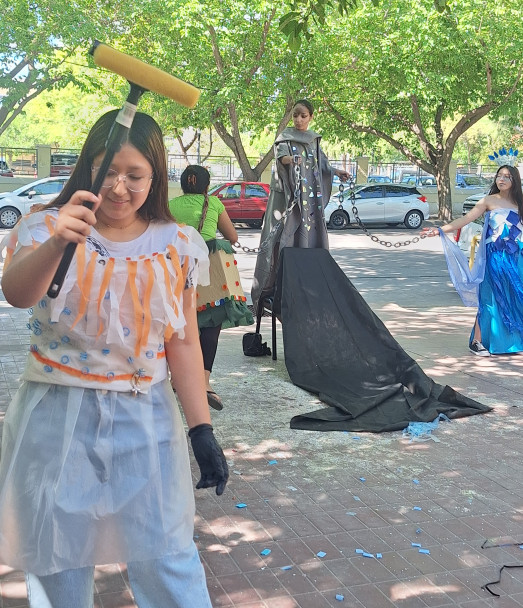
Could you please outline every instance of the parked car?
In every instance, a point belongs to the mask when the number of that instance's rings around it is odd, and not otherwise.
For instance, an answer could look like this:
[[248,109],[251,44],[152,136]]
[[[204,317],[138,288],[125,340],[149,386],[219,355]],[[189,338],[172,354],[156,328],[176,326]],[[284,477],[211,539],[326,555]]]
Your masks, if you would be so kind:
[[35,204],[46,204],[53,200],[63,188],[63,187],[69,176],[46,178],[34,181],[11,192],[4,193],[0,193],[0,228],[12,228],[18,221],[21,216],[29,213],[31,206]]
[[[426,200],[415,187],[396,184],[363,184],[355,187],[355,203],[358,210],[358,215],[364,224],[385,224],[393,226],[403,223],[407,228],[418,229],[424,220],[429,219],[429,205]],[[325,209],[325,220],[331,228],[339,230],[356,223],[352,208],[349,192],[346,187],[343,192],[343,201],[340,208],[339,194],[333,195]]]
[[4,159],[0,159],[0,176],[3,177],[12,177],[14,176],[13,172],[10,168],[7,163]]
[[75,166],[79,156],[78,154],[62,153],[58,153],[54,154],[51,154],[51,162],[50,175],[51,177],[61,175],[70,175],[72,172]]
[[367,178],[367,183],[391,183],[392,179],[388,176],[382,175],[369,175]]
[[419,186],[423,187],[436,186],[436,181],[435,177],[430,175],[428,176],[423,176],[405,175],[401,180],[400,184],[405,184],[411,186]]
[[270,187],[269,184],[258,182],[241,182],[239,181],[222,183],[214,186],[209,189],[209,193],[219,198],[224,205],[227,212],[232,221],[246,223],[252,227],[259,228],[262,224],[267,205]]
[[36,174],[36,170],[37,166],[34,161],[26,158],[20,158],[13,161],[11,166],[11,170],[17,174]]
[[458,173],[456,176],[456,188],[479,188],[484,189],[490,186],[492,180],[489,180],[479,175],[475,174],[465,174]]

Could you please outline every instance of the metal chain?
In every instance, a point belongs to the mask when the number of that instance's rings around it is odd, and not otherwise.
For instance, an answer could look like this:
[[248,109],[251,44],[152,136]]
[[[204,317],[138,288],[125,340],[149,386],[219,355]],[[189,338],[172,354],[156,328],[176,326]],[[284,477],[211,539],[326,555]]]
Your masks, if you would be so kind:
[[[348,181],[349,195],[352,207],[352,211],[358,225],[369,238],[380,245],[388,248],[392,247],[397,248],[417,243],[422,239],[427,238],[427,234],[421,234],[411,239],[404,241],[392,242],[379,239],[378,237],[370,233],[359,216],[355,200],[355,183],[352,177],[349,177]],[[344,211],[345,211],[342,204],[344,199],[343,193],[345,188],[344,184],[340,182],[339,189],[339,193],[338,198],[339,202],[338,209]]]
[[285,210],[280,219],[273,227],[263,242],[256,248],[250,248],[242,245],[238,242],[234,243],[233,246],[240,249],[246,253],[258,253],[267,248],[272,236],[279,228],[282,223],[292,210],[300,201],[301,175],[299,160],[299,155],[294,155],[293,160],[293,169],[295,177],[295,181],[294,196],[292,204]]

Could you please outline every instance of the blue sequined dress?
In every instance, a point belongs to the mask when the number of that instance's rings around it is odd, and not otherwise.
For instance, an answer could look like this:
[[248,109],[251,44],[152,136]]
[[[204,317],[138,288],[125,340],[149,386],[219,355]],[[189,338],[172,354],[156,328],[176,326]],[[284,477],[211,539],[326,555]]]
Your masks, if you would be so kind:
[[482,343],[491,354],[515,353],[523,351],[523,224],[516,210],[508,208],[498,208],[487,213],[480,246],[472,268],[469,272],[467,261],[455,243],[442,233],[442,240],[452,281],[466,306],[478,306],[478,318]]

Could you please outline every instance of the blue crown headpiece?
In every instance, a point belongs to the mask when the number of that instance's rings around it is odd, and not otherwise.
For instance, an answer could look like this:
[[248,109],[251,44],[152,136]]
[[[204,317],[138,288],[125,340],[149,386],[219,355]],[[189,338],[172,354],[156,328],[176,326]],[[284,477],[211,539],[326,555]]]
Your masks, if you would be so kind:
[[517,165],[518,161],[518,150],[511,148],[507,151],[505,147],[498,150],[498,152],[494,151],[492,155],[488,155],[488,158],[493,161],[499,166],[507,165],[513,167]]

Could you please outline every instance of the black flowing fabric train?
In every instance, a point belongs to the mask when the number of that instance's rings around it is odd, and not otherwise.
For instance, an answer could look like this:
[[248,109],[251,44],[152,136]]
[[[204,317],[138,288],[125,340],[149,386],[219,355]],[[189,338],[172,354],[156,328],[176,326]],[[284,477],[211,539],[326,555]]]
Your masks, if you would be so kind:
[[293,384],[319,396],[329,406],[293,417],[289,426],[294,429],[329,431],[339,430],[381,432],[405,429],[411,421],[431,422],[441,413],[454,418],[484,413],[493,409],[460,394],[450,387],[436,384],[401,347],[352,284],[326,249],[283,248],[281,257],[273,306],[276,314],[281,316],[286,366]]

